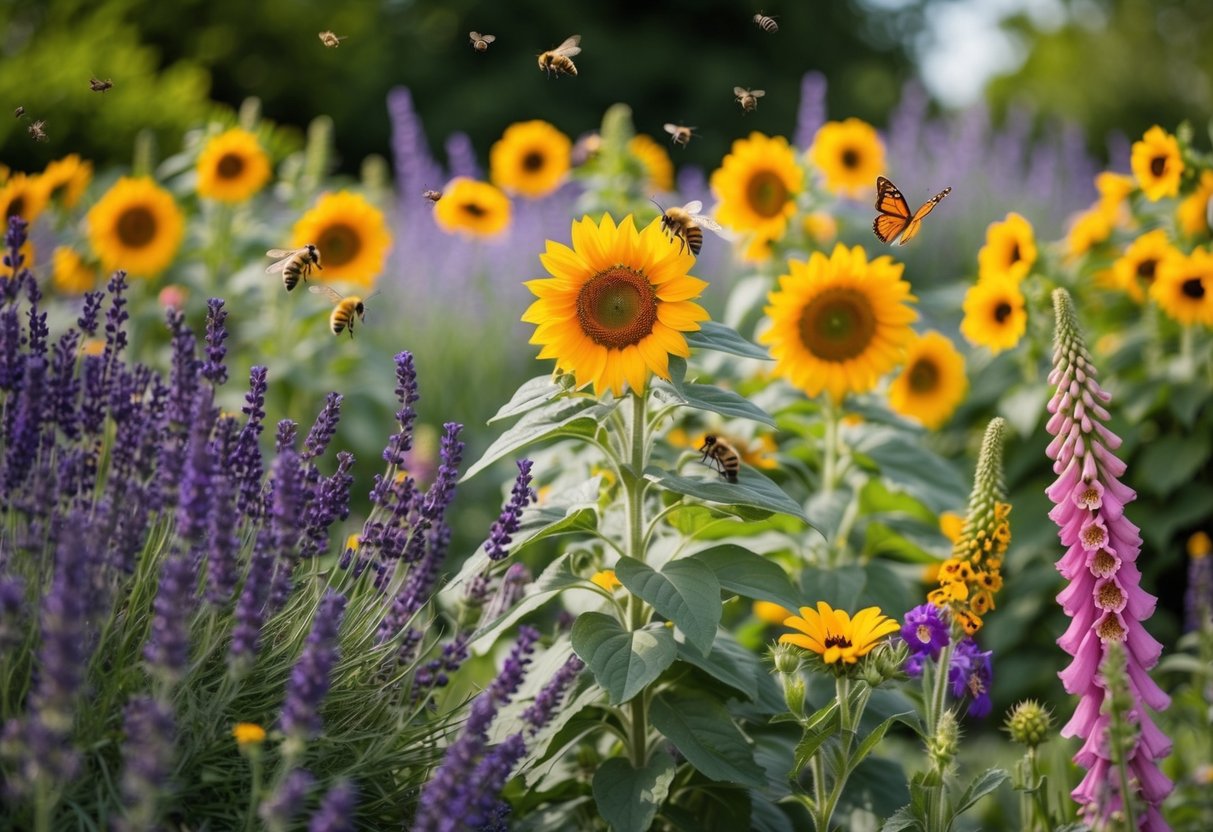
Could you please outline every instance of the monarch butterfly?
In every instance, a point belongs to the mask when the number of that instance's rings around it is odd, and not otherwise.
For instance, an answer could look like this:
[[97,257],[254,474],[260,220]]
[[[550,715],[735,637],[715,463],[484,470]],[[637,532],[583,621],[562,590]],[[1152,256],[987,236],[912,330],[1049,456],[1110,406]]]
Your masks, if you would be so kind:
[[873,223],[874,233],[881,242],[890,244],[900,236],[899,245],[906,245],[918,232],[922,221],[953,188],[948,187],[922,205],[912,215],[905,197],[889,179],[881,176],[877,178],[877,196],[875,207],[879,213]]

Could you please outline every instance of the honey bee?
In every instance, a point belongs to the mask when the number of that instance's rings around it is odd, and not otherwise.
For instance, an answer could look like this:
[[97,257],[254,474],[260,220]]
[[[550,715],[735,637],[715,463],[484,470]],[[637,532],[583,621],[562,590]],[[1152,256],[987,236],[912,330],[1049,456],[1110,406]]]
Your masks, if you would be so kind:
[[14,112],[14,117],[19,119],[25,115],[25,108],[22,106],[17,106]]
[[757,106],[757,99],[762,97],[766,94],[764,90],[752,90],[734,86],[734,93],[745,114],[754,111]]
[[308,288],[311,293],[323,295],[335,305],[330,316],[330,329],[334,335],[339,335],[348,328],[350,338],[353,338],[356,319],[365,322],[365,300],[357,295],[344,296],[327,286],[321,285],[313,285]]
[[778,32],[779,27],[774,17],[764,15],[761,11],[753,16],[754,23],[762,30],[767,33],[774,33]]
[[575,76],[578,74],[576,67],[571,58],[581,52],[579,45],[581,35],[572,35],[554,49],[541,53],[538,57],[538,67],[550,76],[554,73],[558,76],[563,73]]
[[103,81],[96,78],[97,77],[92,77],[89,82],[90,89],[91,91],[104,93],[113,87],[113,83],[111,79],[107,79]]
[[669,123],[664,124],[664,130],[671,135],[672,142],[685,148],[694,135],[693,131],[697,128]]
[[318,34],[319,39],[325,47],[332,48],[337,48],[342,40],[346,39],[347,36],[337,36],[334,32],[326,30]]
[[312,244],[308,244],[300,248],[292,250],[274,249],[267,251],[267,256],[280,259],[265,269],[267,273],[273,273],[282,272],[284,285],[288,292],[294,289],[301,278],[306,282],[313,267],[323,270],[321,263],[319,250]]
[[701,201],[695,200],[683,206],[664,209],[658,204],[658,208],[663,211],[661,218],[662,229],[673,239],[680,241],[680,251],[685,247],[698,257],[702,247],[703,239],[703,227],[718,234],[723,232],[722,227],[711,218],[700,213],[703,207]]
[[422,197],[433,203],[438,202],[443,196],[442,192],[438,190],[428,189],[428,187],[422,191]]
[[718,471],[723,479],[731,483],[738,483],[738,474],[740,469],[741,459],[736,449],[728,442],[722,438],[709,433],[705,438],[704,443],[699,449],[703,456],[701,461]]
[[[493,43],[496,39],[494,35],[488,34],[483,35],[475,30],[468,33],[470,40],[474,49],[479,52],[483,52],[487,51],[489,44]],[[574,69],[573,74],[576,74]]]
[[45,130],[45,121],[41,120],[36,120],[29,125],[27,129],[29,134],[35,141],[44,142],[47,140],[47,134]]

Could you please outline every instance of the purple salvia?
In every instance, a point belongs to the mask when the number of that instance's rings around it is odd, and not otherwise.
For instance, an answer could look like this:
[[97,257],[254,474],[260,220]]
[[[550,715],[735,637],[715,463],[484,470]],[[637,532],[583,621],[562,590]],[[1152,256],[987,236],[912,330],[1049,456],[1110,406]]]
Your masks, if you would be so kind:
[[434,482],[426,493],[421,513],[432,522],[440,520],[453,499],[456,483],[458,479],[464,444],[458,438],[462,425],[448,421],[444,426],[444,435],[441,441],[440,453],[441,463]]
[[343,397],[335,392],[330,392],[326,397],[325,403],[313,424],[305,440],[302,458],[308,460],[322,456],[335,434],[340,417],[341,407]]
[[418,390],[414,360],[411,352],[403,351],[394,356],[396,367],[396,381],[395,394],[401,405],[395,416],[400,430],[391,437],[382,457],[390,465],[405,465],[405,454],[412,448],[413,428],[416,417],[414,406],[420,398]]
[[165,321],[171,335],[172,354],[169,385],[171,389],[168,415],[170,424],[184,425],[189,422],[193,404],[198,385],[198,372],[200,364],[196,356],[196,343],[193,331],[186,325],[184,313],[178,309],[170,306],[165,311]]
[[311,631],[308,636],[302,653],[292,670],[287,683],[281,718],[282,731],[290,738],[302,741],[310,740],[319,734],[323,726],[319,710],[331,684],[331,673],[339,657],[338,635],[346,604],[346,597],[328,588],[318,603]]
[[800,97],[793,143],[795,147],[803,150],[809,148],[817,132],[825,122],[827,117],[826,102],[826,78],[821,72],[808,72],[801,78]]
[[[237,484],[232,471],[220,470],[213,476],[207,524],[207,578],[206,601],[214,607],[225,608],[230,603],[238,580],[237,559],[240,543],[236,510]],[[212,452],[214,459],[227,460],[237,442],[237,419],[224,417],[218,423]]]
[[269,531],[263,529],[256,542],[243,588],[235,609],[229,657],[229,663],[234,673],[240,674],[252,665],[260,646],[261,628],[264,621],[265,600],[268,595],[274,564],[273,551],[268,541]]
[[81,313],[77,320],[77,324],[82,333],[90,337],[95,336],[99,320],[100,311],[105,295],[103,291],[87,291],[83,297],[83,304]]
[[144,650],[144,657],[152,673],[168,685],[173,685],[183,676],[187,667],[189,650],[189,624],[194,604],[194,588],[197,575],[186,553],[175,553],[166,558],[161,569],[148,640]]
[[249,389],[245,397],[245,405],[241,408],[247,419],[239,435],[235,450],[227,461],[229,469],[240,480],[238,507],[241,515],[251,520],[262,515],[262,482],[264,470],[259,441],[263,429],[266,413],[264,409],[266,392],[268,388],[267,369],[261,366],[253,366],[250,371]]
[[966,715],[975,718],[984,718],[990,713],[992,706],[991,696],[992,676],[992,651],[982,651],[977,643],[972,637],[967,636],[958,642],[951,656],[948,668],[948,678],[952,696],[958,700],[962,700],[967,696],[970,700]]
[[308,832],[354,832],[355,828],[354,816],[357,803],[357,793],[350,781],[342,780],[329,789],[322,799],[318,808],[308,824]]
[[226,384],[228,376],[225,364],[226,348],[224,343],[228,336],[225,326],[227,312],[224,308],[224,301],[219,298],[210,298],[208,304],[206,327],[206,358],[201,367],[201,375],[216,386]]
[[259,814],[269,832],[283,832],[290,828],[292,820],[302,811],[308,794],[315,785],[315,778],[308,770],[296,768],[290,771],[277,788],[259,807]]
[[528,723],[530,734],[536,734],[548,723],[558,710],[562,702],[566,691],[586,665],[577,655],[571,655],[547,684],[537,694],[533,703],[522,713],[522,719]]
[[126,737],[122,747],[123,766],[121,784],[123,803],[123,822],[119,828],[133,830],[156,829],[159,825],[160,805],[168,787],[173,765],[175,722],[172,709],[164,703],[147,696],[141,696],[131,700],[124,709],[124,728]]
[[55,422],[68,440],[73,440],[79,436],[79,419],[78,408],[81,386],[76,373],[77,355],[79,344],[79,333],[73,329],[62,335],[54,347],[51,374],[51,388],[49,406]]
[[535,491],[529,486],[532,480],[531,469],[533,464],[531,460],[523,459],[516,463],[519,470],[512,491],[510,499],[503,508],[498,520],[492,526],[489,538],[485,545],[486,552],[491,560],[498,561],[504,559],[508,553],[507,548],[512,541],[512,535],[516,533],[520,527],[523,510],[536,498]]

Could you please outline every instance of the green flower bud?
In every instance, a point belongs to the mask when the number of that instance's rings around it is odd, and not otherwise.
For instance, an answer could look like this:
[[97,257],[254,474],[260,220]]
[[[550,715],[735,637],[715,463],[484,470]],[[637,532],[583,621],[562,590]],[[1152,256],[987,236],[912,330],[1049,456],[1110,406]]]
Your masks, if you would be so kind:
[[1033,749],[1046,740],[1052,727],[1052,715],[1049,709],[1034,700],[1025,700],[1015,705],[1008,713],[1004,725],[1012,740]]
[[776,671],[782,674],[798,674],[802,664],[802,653],[792,645],[784,644],[777,644],[770,648]]
[[927,747],[935,769],[940,772],[945,771],[957,754],[960,736],[960,730],[955,713],[952,709],[948,709],[941,716],[934,735],[928,740]]

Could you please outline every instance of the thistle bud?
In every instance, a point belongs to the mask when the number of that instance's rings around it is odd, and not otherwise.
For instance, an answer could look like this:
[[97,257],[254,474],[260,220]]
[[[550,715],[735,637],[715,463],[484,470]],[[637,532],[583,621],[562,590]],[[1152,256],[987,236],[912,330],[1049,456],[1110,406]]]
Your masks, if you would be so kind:
[[935,770],[941,773],[945,771],[957,754],[959,744],[960,730],[956,715],[952,709],[948,709],[941,716],[934,734],[928,741],[927,746]]
[[1033,749],[1046,740],[1052,727],[1052,715],[1049,709],[1034,700],[1025,700],[1015,705],[1008,713],[1004,725],[1012,740]]
[[782,674],[798,674],[802,664],[801,654],[793,647],[787,644],[777,644],[772,647],[771,652],[776,671]]

